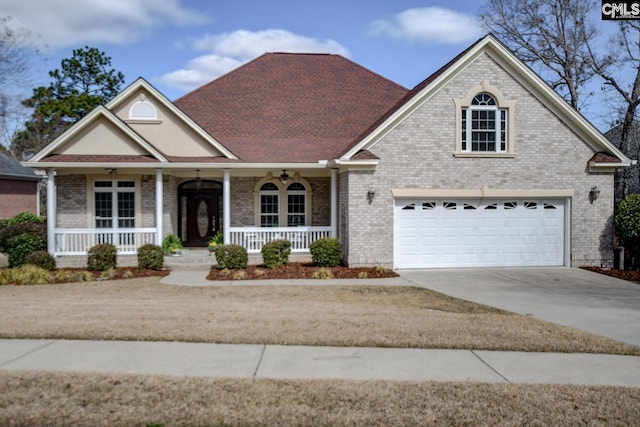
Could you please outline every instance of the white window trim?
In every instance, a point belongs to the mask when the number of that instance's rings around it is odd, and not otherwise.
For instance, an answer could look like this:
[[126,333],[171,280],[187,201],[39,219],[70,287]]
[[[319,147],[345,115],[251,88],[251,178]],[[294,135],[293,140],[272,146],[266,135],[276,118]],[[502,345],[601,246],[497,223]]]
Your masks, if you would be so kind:
[[[483,81],[478,85],[473,87],[467,94],[465,98],[453,100],[455,105],[455,116],[456,136],[454,157],[501,157],[510,158],[515,157],[515,140],[514,136],[515,132],[515,101],[506,99],[498,88],[492,85],[487,81]],[[470,131],[471,121],[470,108],[473,100],[479,93],[487,93],[493,97],[497,104],[495,108],[498,122],[500,119],[500,110],[506,110],[506,142],[507,146],[505,151],[500,151],[500,140],[499,135],[500,129],[496,129],[497,136],[496,145],[497,151],[492,152],[482,151],[471,151]],[[462,110],[467,109],[467,150],[462,150]],[[487,109],[494,109],[494,107],[473,106],[475,110]]]
[[[89,175],[86,180],[87,192],[87,227],[92,229],[96,228],[95,207],[95,194],[96,192],[95,181],[112,181],[116,185],[111,187],[112,193],[118,193],[117,181],[127,181],[134,182],[134,188],[120,188],[121,192],[130,191],[135,193],[134,203],[135,213],[135,227],[139,229],[142,225],[142,207],[141,186],[140,177],[130,176],[119,176],[115,178],[106,175]],[[112,204],[112,207],[115,211],[113,226],[112,228],[118,228],[117,219],[117,195],[116,198],[116,203]],[[108,188],[100,188],[99,191],[103,192],[107,192]]]
[[[287,183],[286,187],[287,187],[285,196],[287,200],[286,201],[287,212],[286,213],[286,220],[285,224],[289,227],[289,217],[294,215],[296,216],[303,215],[305,220],[303,226],[308,225],[308,218],[307,214],[308,208],[308,197],[307,195],[308,191],[306,185],[304,190],[289,190],[288,188],[291,184],[295,183],[299,183],[299,181],[295,181],[291,183]],[[289,195],[300,195],[304,196],[304,212],[300,213],[295,213],[289,212]],[[301,184],[304,186],[304,184],[300,183]]]
[[267,177],[260,179],[256,184],[254,188],[254,224],[259,227],[261,223],[261,200],[260,195],[266,193],[260,190],[263,185],[268,182],[274,183],[278,187],[279,213],[279,227],[285,227],[288,223],[288,194],[302,194],[302,191],[287,192],[287,188],[292,184],[297,182],[303,185],[305,189],[305,225],[310,227],[312,218],[312,194],[311,187],[308,181],[300,176],[296,173],[286,184],[282,184],[278,177],[274,177],[272,174],[268,174]]

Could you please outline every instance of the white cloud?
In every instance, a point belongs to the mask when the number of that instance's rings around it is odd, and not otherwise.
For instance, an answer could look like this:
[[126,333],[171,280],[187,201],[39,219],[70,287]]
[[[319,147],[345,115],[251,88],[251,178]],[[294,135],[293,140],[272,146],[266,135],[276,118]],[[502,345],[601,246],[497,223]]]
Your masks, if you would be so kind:
[[104,42],[118,44],[125,44],[134,42],[148,35],[157,27],[168,24],[182,25],[204,23],[202,15],[181,6],[179,0],[84,0],[80,2],[76,0],[50,0],[38,2],[36,7],[30,2],[23,0],[4,0],[2,7],[2,15],[13,17],[12,24],[17,27],[23,27],[29,30],[33,37],[33,42],[45,50],[87,43],[95,43]]
[[207,53],[188,62],[185,68],[164,75],[158,79],[167,86],[183,90],[191,90],[228,72],[266,52],[313,53],[331,53],[346,56],[350,55],[348,50],[337,42],[331,39],[319,40],[295,34],[285,30],[277,29],[271,29],[262,31],[254,32],[242,30],[216,35],[207,35],[192,42],[193,48]]
[[406,10],[390,18],[376,21],[371,26],[372,33],[385,35],[394,39],[416,42],[447,44],[464,43],[479,37],[483,32],[478,19],[472,15],[461,13],[448,9],[437,7],[426,7]]

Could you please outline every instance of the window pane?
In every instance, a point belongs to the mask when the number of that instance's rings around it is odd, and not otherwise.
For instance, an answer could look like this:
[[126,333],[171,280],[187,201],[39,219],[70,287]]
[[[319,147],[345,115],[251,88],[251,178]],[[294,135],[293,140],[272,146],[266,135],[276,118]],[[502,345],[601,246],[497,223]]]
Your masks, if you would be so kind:
[[118,207],[118,226],[122,228],[131,228],[135,227],[135,193],[131,192],[124,193],[117,193]]
[[96,181],[95,183],[95,187],[98,188],[107,188],[112,187],[112,182],[110,181]]
[[306,209],[305,205],[306,197],[304,194],[288,194],[287,211],[287,226],[300,226],[305,225]]
[[95,195],[95,214],[96,228],[112,228],[112,194],[110,193],[97,192]]
[[120,188],[135,188],[135,182],[133,181],[119,181],[116,185]]
[[260,199],[260,226],[264,227],[277,226],[279,223],[279,196],[276,194],[261,194]]

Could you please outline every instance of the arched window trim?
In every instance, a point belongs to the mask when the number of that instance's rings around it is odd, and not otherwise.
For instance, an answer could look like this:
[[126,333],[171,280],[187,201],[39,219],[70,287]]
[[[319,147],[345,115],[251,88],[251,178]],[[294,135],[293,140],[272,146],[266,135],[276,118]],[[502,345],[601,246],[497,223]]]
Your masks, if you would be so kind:
[[[502,93],[497,87],[492,85],[487,81],[483,81],[478,85],[470,89],[466,96],[460,99],[454,99],[456,124],[456,138],[454,156],[459,157],[515,157],[515,140],[514,136],[515,132],[515,101],[506,99]],[[467,111],[467,122],[470,122],[471,114],[471,110],[489,110],[496,111],[496,120],[498,123],[497,135],[495,151],[473,151],[470,139],[470,135],[467,135],[467,143],[463,150],[463,110]],[[492,97],[495,101],[497,105],[473,105],[474,98],[481,94],[486,94]],[[506,147],[502,150],[499,131],[502,111],[505,115],[505,139]]]
[[[291,192],[287,190],[291,184],[298,183],[304,185],[305,203],[305,226],[311,225],[312,217],[312,194],[311,187],[308,181],[297,173],[284,185],[278,177],[269,173],[266,177],[257,181],[254,187],[254,222],[255,226],[260,226],[262,213],[261,204],[261,195],[266,193],[261,190],[262,186],[266,183],[274,183],[278,188],[277,192],[278,196],[279,216],[278,226],[287,226],[289,217],[288,206],[288,194],[302,194],[302,190],[295,190]],[[270,191],[272,195],[276,191]]]
[[[129,109],[129,120],[136,121],[156,121],[158,120],[156,107],[151,103],[143,99],[132,104]],[[146,111],[152,111],[154,114],[142,115],[136,115],[136,106],[137,108],[138,112],[143,104]]]

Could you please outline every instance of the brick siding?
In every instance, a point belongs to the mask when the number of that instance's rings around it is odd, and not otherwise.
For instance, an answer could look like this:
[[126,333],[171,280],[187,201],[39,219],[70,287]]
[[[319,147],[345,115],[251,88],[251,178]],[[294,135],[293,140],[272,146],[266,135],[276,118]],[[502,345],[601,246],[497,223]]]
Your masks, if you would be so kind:
[[9,179],[0,179],[0,218],[10,218],[22,212],[26,212],[37,213],[37,191],[38,181],[29,181]]
[[[346,228],[349,234],[347,260],[350,265],[393,265],[393,223],[394,201],[391,190],[403,188],[449,189],[477,189],[484,186],[497,189],[575,189],[571,203],[571,265],[611,265],[613,257],[612,238],[613,188],[613,174],[587,173],[587,162],[595,152],[527,90],[519,84],[487,55],[478,58],[383,138],[371,151],[381,158],[378,167],[370,173],[350,172],[341,182],[347,181],[349,202]],[[505,98],[516,101],[514,112],[515,128],[515,158],[454,158],[456,125],[454,99],[463,98],[484,79],[500,89]],[[598,200],[591,205],[588,194],[592,186],[598,186],[601,192]],[[367,189],[370,184],[376,186],[376,197],[369,205],[366,199]]]

